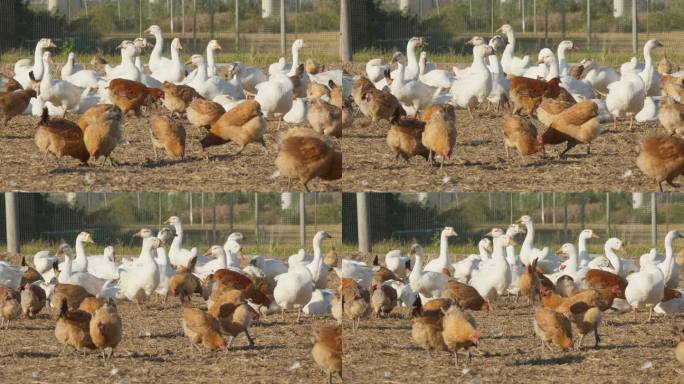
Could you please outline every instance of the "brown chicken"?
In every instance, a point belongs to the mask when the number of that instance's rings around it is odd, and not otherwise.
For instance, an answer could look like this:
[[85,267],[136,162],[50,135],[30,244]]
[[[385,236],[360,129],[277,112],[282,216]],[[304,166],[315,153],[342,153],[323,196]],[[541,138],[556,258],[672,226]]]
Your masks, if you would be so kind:
[[325,70],[325,66],[315,61],[311,58],[307,58],[304,65],[307,73],[312,75],[317,74],[324,71]]
[[63,300],[59,306],[60,310],[55,327],[55,336],[59,343],[63,344],[62,355],[68,346],[80,351],[84,351],[84,349],[96,349],[92,341],[89,330],[91,315],[85,311],[77,310],[69,310],[69,305],[66,300]]
[[342,137],[342,109],[325,101],[319,97],[309,100],[309,106],[307,112],[307,119],[313,130],[321,134],[337,137]]
[[397,98],[388,91],[383,91],[377,90],[374,86],[370,89],[367,89],[363,95],[363,98],[368,106],[368,116],[372,121],[376,123],[382,120],[386,120],[390,122],[406,115],[406,111],[402,107]]
[[378,255],[375,255],[372,262],[373,268],[375,271],[372,282],[372,285],[380,284],[388,280],[399,280],[395,274],[392,271],[385,267],[380,265]]
[[372,82],[368,78],[361,76],[353,85],[351,94],[354,102],[359,108],[360,112],[365,116],[372,119],[370,112],[370,106],[366,99],[366,93],[375,89],[376,89]]
[[339,180],[342,175],[342,153],[335,149],[330,139],[307,128],[299,128],[295,127],[288,130],[282,137],[278,146],[279,151],[275,163],[281,174],[289,178],[288,183],[288,192],[290,188],[291,178],[297,178],[303,185],[305,190],[309,192],[308,182],[316,177],[326,180]]
[[564,315],[551,309],[540,307],[535,310],[535,314],[533,322],[535,333],[542,340],[542,351],[546,347],[552,352],[551,346],[548,343],[553,343],[562,349],[567,351],[571,351],[573,347],[571,322]]
[[337,266],[339,257],[334,247],[334,245],[329,252],[325,255],[323,262],[325,265],[331,268]]
[[225,109],[219,104],[215,102],[202,99],[194,99],[189,105],[186,110],[187,118],[192,125],[198,128],[204,128],[209,129],[212,123],[219,119],[225,113]]
[[447,349],[454,354],[455,365],[458,366],[458,351],[462,349],[466,349],[467,359],[467,364],[470,364],[471,358],[469,348],[473,346],[477,347],[479,345],[480,333],[473,318],[456,306],[452,306],[446,313],[442,321],[443,327],[442,335]]
[[567,275],[564,275],[557,279],[554,289],[556,293],[562,297],[570,297],[578,292],[577,288],[572,277]]
[[675,349],[675,356],[678,361],[683,365],[684,365],[684,329],[680,329],[678,330],[676,329],[677,336],[679,341],[677,346]]
[[266,123],[263,117],[259,103],[253,100],[246,100],[234,108],[223,114],[221,117],[211,124],[210,130],[200,142],[203,149],[212,146],[221,145],[232,141],[241,146],[235,155],[240,154],[249,143],[257,142],[261,144],[267,152],[263,136],[266,127]]
[[666,302],[673,299],[677,298],[681,298],[682,296],[680,291],[676,289],[671,289],[667,287],[664,288],[664,293],[663,298],[660,302]]
[[371,297],[371,305],[373,314],[379,318],[386,318],[397,305],[397,293],[395,289],[388,285],[383,285],[381,282],[373,286]]
[[68,120],[62,119],[50,119],[47,108],[43,109],[42,117],[35,134],[35,142],[39,150],[46,155],[54,155],[59,165],[59,159],[64,156],[71,156],[81,161],[82,165],[87,165],[90,155],[85,145],[83,138],[83,133],[78,125]]
[[105,300],[103,298],[93,297],[86,297],[80,304],[78,309],[89,313],[92,315],[94,315],[96,311],[100,308],[105,304]]
[[190,302],[192,294],[198,294],[202,295],[203,291],[201,282],[198,277],[191,273],[194,268],[198,257],[195,257],[190,260],[187,267],[179,267],[169,281],[169,286],[172,296],[179,296],[181,303],[185,303],[186,299]]
[[518,286],[520,294],[528,298],[528,303],[534,303],[539,294],[539,288],[540,286],[538,274],[536,272],[537,259],[535,258],[531,265],[525,265],[525,271],[520,277],[518,281]]
[[313,334],[313,347],[311,352],[314,360],[322,369],[328,373],[329,377],[329,384],[332,384],[332,380],[333,374],[337,374],[342,381],[342,328],[339,326],[322,326]]
[[537,109],[537,118],[544,126],[548,127],[551,125],[553,117],[561,113],[575,104],[574,99],[572,102],[568,101],[560,100],[549,98],[543,98],[542,102]]
[[669,135],[684,135],[684,105],[676,102],[670,97],[664,97],[661,101],[658,113],[658,119]]
[[429,316],[419,316],[414,318],[412,324],[412,330],[411,334],[413,339],[416,344],[426,350],[429,356],[432,356],[432,350],[447,350],[442,334],[443,330],[442,321],[442,316]]
[[112,104],[96,104],[88,109],[77,121],[77,123],[83,132],[86,128],[86,127],[98,121],[103,114],[112,111],[116,106]]
[[0,93],[13,92],[17,90],[21,90],[23,89],[20,83],[15,80],[15,79],[2,74],[0,74],[0,78],[2,81],[0,84]]
[[337,85],[330,79],[328,85],[331,89],[330,96],[330,104],[341,109],[342,113],[341,124],[341,130],[346,129],[351,127],[353,120],[352,108],[350,102],[344,98],[343,87]]
[[249,306],[246,301],[244,295],[238,290],[234,289],[230,289],[214,296],[212,291],[211,305],[208,310],[209,315],[218,320],[222,331],[230,336],[228,348],[232,346],[233,341],[236,336],[244,332],[248,340],[249,346],[253,346],[254,342],[252,338],[249,334],[249,327],[252,321],[252,317]]
[[34,319],[41,310],[45,307],[46,301],[46,295],[44,290],[40,286],[31,284],[25,284],[22,288],[20,296],[22,313],[30,319]]
[[10,323],[21,315],[22,310],[20,302],[20,297],[19,293],[14,290],[10,288],[4,288],[4,294],[2,297],[3,301],[0,301],[0,320],[2,320],[0,323],[0,328],[4,327],[5,329],[9,329]]
[[579,292],[570,297],[564,298],[549,290],[542,287],[542,301],[545,307],[560,313],[570,320],[575,329],[579,334],[578,348],[581,348],[583,341],[585,335],[593,331],[595,338],[595,347],[598,347],[600,340],[598,328],[602,320],[602,307],[606,307],[601,294],[598,290],[587,290]]
[[226,345],[220,333],[220,326],[218,321],[212,316],[199,309],[184,307],[182,314],[182,325],[184,333],[190,340],[191,346],[200,350],[199,344],[210,350],[225,349]]
[[427,121],[422,136],[422,144],[430,151],[428,161],[432,162],[432,152],[441,156],[441,161],[440,170],[443,166],[445,159],[449,159],[452,154],[456,141],[456,120],[454,107],[450,105],[444,105],[441,109],[434,111],[430,116],[430,120]]
[[294,75],[289,77],[289,78],[293,85],[293,98],[302,98],[307,96],[307,83],[303,78],[305,71],[304,64],[300,64],[295,70]]
[[246,289],[253,284],[252,280],[247,276],[238,272],[233,271],[228,269],[221,269],[216,271],[213,275],[213,280],[216,285],[222,285],[227,288],[237,289],[242,291]]
[[623,278],[613,273],[606,271],[595,269],[590,269],[585,276],[585,283],[588,288],[597,289],[615,288],[619,291],[618,298],[624,299],[624,292],[628,282]]
[[308,85],[307,92],[307,98],[312,99],[318,97],[330,97],[330,89],[324,85],[318,83],[312,82]]
[[422,316],[426,316],[443,317],[444,313],[453,305],[454,305],[455,301],[449,298],[432,298],[426,302],[419,305],[420,309],[420,313]]
[[463,309],[489,312],[490,310],[489,304],[485,301],[475,288],[469,285],[451,279],[448,283],[447,289],[442,292],[442,297],[452,299]]
[[141,117],[141,106],[148,106],[152,103],[164,98],[164,92],[156,88],[149,88],[139,82],[123,79],[112,79],[108,85],[109,95],[111,102],[120,108],[124,117],[131,110],[135,112],[136,116]]
[[523,112],[528,116],[533,116],[535,110],[541,103],[544,97],[568,101],[573,100],[572,96],[564,89],[559,85],[561,80],[557,77],[548,81],[529,78],[518,76],[509,77],[510,91],[510,98],[514,105],[513,114],[517,114]]
[[22,255],[21,261],[20,265],[26,269],[23,274],[20,283],[21,287],[27,284],[31,284],[38,281],[43,281],[42,275],[35,269],[27,265],[25,260],[25,256]]
[[559,157],[563,158],[568,151],[578,144],[588,144],[587,153],[590,154],[590,144],[600,133],[600,124],[598,116],[598,106],[592,101],[583,101],[573,105],[559,114],[552,117],[551,123],[549,127],[542,136],[544,145],[554,145],[567,143],[566,148],[560,153]]
[[121,111],[117,106],[105,111],[100,115],[96,121],[86,126],[83,132],[83,140],[86,148],[93,159],[100,157],[104,158],[103,164],[109,158],[110,164],[114,165],[115,163],[111,156],[111,154],[116,147],[122,140],[123,135],[122,120],[123,116]]
[[31,98],[36,98],[36,90],[19,90],[21,91],[5,92],[0,92],[0,115],[2,118],[3,126],[7,126],[9,121],[16,116],[21,114],[28,107]]
[[51,304],[53,308],[60,308],[62,301],[66,300],[69,309],[74,310],[78,309],[85,298],[89,297],[93,297],[93,295],[87,292],[84,288],[79,285],[66,284],[58,283],[55,287],[51,299]]
[[679,186],[673,183],[673,179],[684,173],[684,139],[676,136],[659,136],[645,138],[640,144],[640,150],[636,161],[637,165],[642,172],[648,176],[655,179],[661,192],[663,191],[662,182],[664,181],[675,188]]
[[156,160],[157,156],[156,148],[164,149],[169,156],[179,158],[183,158],[185,154],[185,147],[186,133],[182,124],[171,117],[154,114],[152,118],[150,127],[153,147]]
[[113,356],[114,350],[122,339],[122,322],[113,299],[110,299],[93,314],[89,323],[89,330],[91,339],[96,348],[102,351],[103,357],[105,361]]
[[370,305],[370,294],[368,290],[361,287],[355,280],[348,278],[340,278],[339,283],[340,281],[339,291],[342,305],[343,315],[352,320],[352,329],[356,330],[360,323],[361,319],[366,317],[371,313],[372,309]]
[[515,148],[520,153],[521,157],[527,156],[538,153],[545,154],[544,143],[542,137],[538,135],[536,127],[525,117],[509,115],[505,115],[503,121],[504,145],[508,159],[510,157],[509,148]]
[[420,156],[427,160],[429,156],[429,150],[423,145],[422,140],[423,134],[425,130],[425,123],[419,119],[403,117],[405,118],[395,119],[390,123],[390,127],[387,133],[387,144],[395,153],[395,160],[399,159],[400,155],[407,163],[411,157]]
[[162,85],[161,89],[164,93],[163,104],[173,115],[174,113],[179,117],[188,107],[193,100],[202,98],[202,96],[197,93],[194,88],[186,85],[177,85],[166,80]]

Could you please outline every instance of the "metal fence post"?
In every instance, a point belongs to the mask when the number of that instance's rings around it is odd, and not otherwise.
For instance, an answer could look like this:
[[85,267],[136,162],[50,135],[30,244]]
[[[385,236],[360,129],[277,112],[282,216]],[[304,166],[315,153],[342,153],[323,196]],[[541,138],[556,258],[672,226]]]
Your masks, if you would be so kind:
[[240,51],[239,44],[239,0],[235,0],[235,51],[238,52]]
[[197,49],[196,48],[197,40],[197,6],[196,1],[198,0],[193,0],[193,16],[192,25],[193,31],[192,35],[193,43],[193,48]]
[[217,236],[216,235],[217,228],[216,217],[216,193],[212,191],[212,244],[215,244]]
[[582,231],[585,227],[585,193],[581,193],[580,196],[580,228]]
[[349,14],[349,7],[348,0],[340,0],[340,47],[340,59],[344,62],[350,62],[352,58],[351,51],[350,21]]
[[567,193],[564,193],[564,227],[563,231],[564,233],[564,237],[567,238],[568,222],[568,204],[567,206],[568,200],[567,202],[568,198]]
[[607,192],[606,195],[606,237],[610,237],[610,227],[611,223],[610,206],[610,193]]
[[542,192],[540,192],[541,196],[541,223],[544,224],[545,224],[545,217],[544,200],[544,193]]
[[188,192],[189,208],[189,216],[191,226],[193,224],[194,224],[193,205],[192,192]]
[[259,203],[258,194],[256,191],[254,194],[254,211],[255,229],[255,233],[256,243],[258,244],[260,243],[259,238]]
[[548,0],[545,0],[544,3],[544,46],[548,46],[548,19]]
[[591,22],[591,0],[587,0],[586,13],[587,11],[587,50],[591,51],[591,31],[592,27]]
[[7,252],[15,255],[19,254],[20,249],[19,246],[19,234],[17,224],[16,199],[16,192],[5,192],[5,202],[6,224]]
[[655,193],[651,193],[651,234],[652,242],[654,246],[657,244],[657,210],[656,195]]
[[306,244],[306,219],[305,198],[305,194],[302,192],[300,192],[299,197],[299,225],[300,245],[304,248]]
[[280,0],[280,43],[281,53],[284,57],[286,50],[286,15],[285,2],[284,0]]
[[369,227],[369,219],[367,198],[367,194],[362,192],[356,192],[357,212],[358,243],[358,252],[370,253],[371,249]]
[[633,54],[637,55],[638,51],[638,19],[637,2],[636,0],[632,0],[632,44]]

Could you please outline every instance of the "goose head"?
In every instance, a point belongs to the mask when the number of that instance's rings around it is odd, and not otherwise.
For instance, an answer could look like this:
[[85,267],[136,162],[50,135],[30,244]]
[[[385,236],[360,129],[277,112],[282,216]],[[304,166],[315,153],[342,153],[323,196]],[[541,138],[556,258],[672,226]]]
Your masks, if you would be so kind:
[[318,231],[314,237],[314,242],[323,241],[321,240],[327,239],[331,239],[332,237],[328,232],[324,231]]
[[409,40],[408,44],[409,46],[414,48],[418,46],[421,46],[425,44],[425,40],[421,37],[411,37]]
[[505,235],[505,234],[503,230],[499,228],[493,228],[491,231],[484,235],[487,236],[491,237],[494,239],[501,236]]
[[502,33],[507,34],[514,31],[510,24],[505,24],[495,31],[498,33]]
[[157,25],[151,25],[151,26],[143,32],[148,33],[152,35],[157,35],[162,33],[161,28]]
[[615,250],[613,251],[618,251],[622,250],[622,241],[619,239],[614,237],[609,239],[605,242],[605,247],[608,249]]
[[663,47],[663,44],[659,42],[659,41],[655,39],[651,39],[646,42],[644,46],[644,52],[649,52],[654,49],[659,47]]
[[492,252],[492,243],[490,239],[486,237],[479,241],[478,246],[490,253]]
[[413,244],[410,249],[410,255],[422,257],[423,253],[423,248],[421,245],[417,244]]
[[67,59],[68,61],[73,63],[75,60],[75,53],[73,52],[69,52],[68,57],[67,55]]
[[214,245],[203,255],[206,256],[212,256],[218,258],[221,256],[225,256],[225,250],[219,245]]
[[671,241],[677,238],[684,238],[684,234],[683,236],[678,230],[671,230],[673,231],[669,231],[666,236],[666,241]]
[[584,58],[580,63],[585,69],[591,69],[595,67],[595,63],[592,59],[588,58]]
[[[150,47],[151,47],[151,45],[147,40],[146,38],[142,38],[138,37],[139,38],[134,39],[133,44],[135,46],[142,50],[143,49]],[[173,47],[173,42],[172,45]]]
[[523,232],[519,224],[515,223],[509,225],[506,231],[506,234],[513,236],[514,236]]
[[403,53],[399,52],[395,52],[392,57],[391,62],[392,63],[398,63],[404,65],[406,64],[406,57]]
[[164,242],[176,236],[174,232],[169,228],[165,227],[158,231],[157,238],[158,238]]
[[568,257],[573,254],[576,253],[575,246],[571,243],[564,243],[556,252],[559,256],[563,256]]
[[306,46],[303,40],[304,39],[298,39],[294,41],[292,47],[295,50],[299,50],[304,47]]
[[[164,224],[168,224],[176,226],[177,225],[181,224],[181,222],[178,216],[170,216],[164,223]],[[195,56],[199,56],[202,57],[199,55],[193,55],[193,59]]]
[[164,245],[163,244],[161,240],[155,237],[148,237],[143,240],[143,246],[148,245],[153,249],[160,248]]
[[522,215],[516,222],[516,224],[525,225],[529,225],[533,224],[531,217],[528,215]]
[[499,35],[495,35],[490,39],[489,44],[492,47],[496,50],[498,50],[503,47],[505,46],[505,42],[503,38]]
[[175,38],[172,40],[171,47],[172,48],[178,50],[183,50],[183,47],[179,38]]
[[555,58],[555,56],[551,50],[547,48],[543,48],[539,53],[538,58],[538,64],[543,64],[550,65],[551,63]]
[[43,54],[42,59],[43,63],[47,66],[48,65],[53,64],[52,55],[50,51],[45,51]]
[[203,56],[198,54],[195,54],[191,56],[191,58],[184,64],[189,65],[191,64],[199,67],[203,65],[204,65],[204,60]]
[[134,44],[133,43],[133,42],[129,40],[124,40],[120,42],[120,44],[115,47],[115,50],[124,49],[129,46]]
[[454,229],[453,227],[445,227],[442,232],[442,235],[446,237],[458,236],[458,235]]
[[37,44],[38,47],[44,49],[52,48],[56,48],[57,47],[50,38],[41,38]]
[[153,233],[151,229],[146,228],[142,228],[137,232],[132,235],[134,237],[139,237],[143,239],[153,237]]
[[591,238],[599,238],[599,236],[595,234],[595,232],[591,229],[585,229],[580,232],[580,236],[586,239]]
[[227,240],[231,240],[236,242],[239,243],[239,242],[244,240],[244,236],[242,233],[238,232],[234,232],[229,235]]
[[475,46],[484,45],[485,43],[485,41],[483,37],[479,36],[474,36],[464,44],[468,45],[472,45]]
[[496,52],[494,48],[488,45],[475,45],[473,49],[473,55],[481,58],[495,54]]
[[217,40],[212,40],[208,43],[207,47],[208,49],[213,51],[218,50],[222,50],[222,48],[220,44],[219,44]]
[[95,243],[90,233],[86,232],[81,232],[77,237],[77,241],[85,242],[90,243]]
[[72,247],[69,244],[65,243],[61,245],[60,245],[57,252],[56,256],[63,256],[66,258],[71,258],[73,255],[73,251]]
[[578,49],[572,41],[568,40],[564,40],[559,43],[559,51],[577,50]]

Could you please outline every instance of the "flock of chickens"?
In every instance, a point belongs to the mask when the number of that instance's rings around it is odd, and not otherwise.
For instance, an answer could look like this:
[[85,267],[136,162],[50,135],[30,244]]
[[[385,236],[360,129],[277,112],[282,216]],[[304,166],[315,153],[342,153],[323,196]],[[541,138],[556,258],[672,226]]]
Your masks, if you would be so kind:
[[[148,229],[142,229],[134,235],[143,239],[139,258],[116,260],[113,246],[106,247],[102,255],[86,255],[85,244],[94,242],[89,232],[82,232],[76,237],[74,250],[69,244],[62,244],[55,255],[46,250],[34,254],[33,267],[27,266],[23,258],[21,267],[0,262],[0,314],[6,330],[21,314],[32,320],[48,305],[53,308],[56,319],[55,338],[63,345],[62,354],[69,348],[80,352],[100,350],[106,362],[111,357],[122,338],[125,321],[117,311],[116,300],[130,300],[139,306],[155,296],[166,306],[168,296],[179,297],[182,307],[182,330],[194,348],[213,350],[231,348],[235,337],[244,333],[250,347],[255,344],[248,328],[263,316],[278,311],[284,311],[298,306],[297,323],[303,311],[311,315],[330,313],[330,295],[327,289],[328,264],[335,266],[336,255],[333,251],[323,257],[320,243],[331,236],[325,231],[318,232],[313,241],[314,256],[306,255],[303,250],[289,258],[288,263],[254,255],[246,266],[241,267],[243,234],[231,233],[223,246],[214,245],[202,256],[197,248],[183,249],[183,227],[178,217],[173,216],[167,222],[172,228],[162,228],[156,236]],[[322,325],[316,330],[312,354],[314,360],[329,374],[342,374],[341,349],[342,331],[339,326]],[[206,311],[191,302],[195,295],[206,301]]]
[[[415,53],[426,42],[420,37],[410,38],[405,53],[395,52],[389,65],[376,58],[366,64],[364,76],[357,76],[341,69],[325,71],[323,66],[310,59],[301,64],[299,56],[305,42],[296,39],[292,47],[292,64],[282,58],[268,67],[268,73],[238,62],[225,65],[228,77],[219,76],[215,53],[222,48],[214,39],[207,44],[206,57],[195,53],[186,63],[181,61],[182,44],[176,37],[170,45],[171,59],[163,57],[163,34],[157,25],[146,30],[156,38],[152,47],[144,37],[120,43],[121,64],[112,68],[98,56],[92,61],[100,70],[86,70],[74,63],[73,53],[61,70],[61,81],[52,76],[51,39],[42,39],[37,43],[34,60],[20,60],[14,67],[15,76],[0,83],[0,110],[6,122],[22,112],[42,116],[36,132],[36,144],[46,155],[75,157],[85,164],[92,158],[112,159],[111,154],[124,139],[122,122],[131,110],[139,117],[146,106],[153,148],[164,150],[170,157],[185,157],[186,134],[183,116],[203,137],[200,141],[202,149],[231,142],[238,144],[238,154],[250,143],[261,144],[268,151],[264,136],[267,118],[278,118],[278,130],[283,123],[295,126],[276,138],[278,154],[275,163],[280,174],[301,181],[307,190],[310,179],[336,180],[342,176],[342,157],[337,141],[359,112],[375,123],[388,120],[387,143],[399,158],[424,157],[430,163],[439,156],[442,166],[454,153],[456,141],[456,107],[471,110],[486,102],[499,110],[509,105],[512,113],[505,113],[502,123],[505,149],[513,148],[523,156],[545,152],[546,146],[566,144],[560,158],[575,146],[590,143],[601,134],[600,122],[612,120],[617,131],[617,118],[630,117],[630,131],[634,121],[660,121],[669,135],[644,138],[636,164],[662,188],[662,182],[671,183],[684,169],[683,117],[682,103],[684,72],[676,72],[667,58],[655,67],[651,52],[663,45],[652,39],[644,45],[644,64],[635,58],[621,66],[620,72],[587,59],[576,65],[568,64],[567,53],[576,48],[570,40],[559,43],[557,54],[546,47],[539,52],[536,66],[529,56],[515,57],[515,33],[509,24],[498,29],[506,38],[496,35],[487,42],[481,37],[473,37],[468,43],[474,45],[472,66],[445,71],[427,61],[427,52]],[[67,112],[82,114],[77,123],[64,119]],[[143,66],[141,56],[151,46],[149,64]],[[162,112],[156,105],[162,104],[171,115]],[[496,54],[503,48],[501,58]]]
[[[326,231],[317,232],[313,240],[313,256],[301,250],[286,261],[255,255],[243,266],[242,233],[231,233],[223,246],[214,245],[202,256],[196,248],[183,248],[183,229],[179,217],[172,216],[156,236],[147,228],[135,234],[143,239],[139,258],[116,260],[113,247],[105,247],[103,255],[86,255],[84,244],[94,242],[90,234],[83,232],[77,236],[74,249],[68,244],[61,245],[56,254],[43,250],[34,255],[33,266],[13,266],[0,261],[0,314],[7,329],[22,313],[29,319],[35,318],[48,303],[56,313],[55,337],[61,345],[80,351],[99,349],[107,360],[121,340],[124,320],[118,313],[115,300],[130,300],[139,306],[156,295],[166,306],[168,296],[179,297],[182,307],[182,330],[195,348],[213,350],[230,348],[234,338],[244,333],[250,346],[255,344],[249,328],[263,317],[280,312],[283,321],[287,310],[297,309],[296,323],[302,315],[332,315],[339,325],[319,327],[312,352],[313,358],[330,376],[342,374],[342,324],[346,318],[355,331],[370,315],[386,319],[395,308],[409,307],[413,317],[411,335],[415,343],[430,353],[441,350],[449,351],[459,365],[458,352],[465,350],[470,363],[469,348],[478,346],[481,332],[468,311],[495,311],[497,298],[506,294],[526,297],[536,307],[532,321],[535,333],[542,340],[542,348],[552,350],[554,345],[563,350],[581,349],[585,335],[593,333],[596,347],[600,342],[599,328],[606,313],[633,311],[635,321],[639,307],[649,307],[649,322],[653,313],[673,314],[684,312],[684,288],[677,288],[683,258],[674,254],[673,241],[684,236],[674,229],[665,237],[665,255],[658,255],[655,248],[635,261],[617,254],[623,252],[621,239],[606,239],[603,255],[588,254],[587,242],[598,237],[590,228],[580,232],[577,246],[568,242],[555,252],[534,247],[535,230],[532,219],[525,215],[505,230],[494,228],[478,243],[479,252],[453,261],[448,248],[448,238],[458,235],[451,226],[441,230],[439,256],[426,263],[421,245],[414,244],[407,255],[402,250],[392,250],[385,255],[385,265],[381,266],[376,255],[372,265],[350,259],[339,260],[334,248],[324,256],[321,243],[331,237]],[[676,352],[677,359],[684,364],[684,332]],[[337,289],[329,289],[329,273],[334,272],[338,279]],[[206,303],[206,310],[200,309],[192,300],[199,295]],[[515,238],[522,235],[525,239],[517,250]]]

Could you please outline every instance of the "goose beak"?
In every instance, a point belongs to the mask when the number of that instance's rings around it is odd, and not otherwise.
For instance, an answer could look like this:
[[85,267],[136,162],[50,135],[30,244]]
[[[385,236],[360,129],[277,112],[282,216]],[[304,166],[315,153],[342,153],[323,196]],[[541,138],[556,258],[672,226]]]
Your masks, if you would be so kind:
[[595,239],[601,238],[599,236],[594,233],[593,232],[591,238],[597,238]]
[[51,41],[49,45],[48,44],[48,48],[54,48],[58,47],[54,44],[55,43]]
[[178,44],[178,49],[181,50],[183,50],[184,49],[181,43]]
[[190,59],[186,61],[185,64],[186,65],[191,65],[193,64],[192,59]]
[[501,27],[499,28],[494,32],[498,33],[502,32],[502,28]]
[[210,250],[209,250],[202,255],[206,256],[211,256],[212,254],[211,248]]
[[151,32],[150,28],[145,29],[143,32],[146,33],[151,33]]
[[216,49],[218,50],[222,50],[222,49],[221,45],[217,43],[216,45]]

